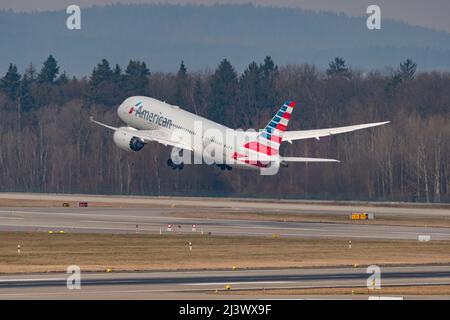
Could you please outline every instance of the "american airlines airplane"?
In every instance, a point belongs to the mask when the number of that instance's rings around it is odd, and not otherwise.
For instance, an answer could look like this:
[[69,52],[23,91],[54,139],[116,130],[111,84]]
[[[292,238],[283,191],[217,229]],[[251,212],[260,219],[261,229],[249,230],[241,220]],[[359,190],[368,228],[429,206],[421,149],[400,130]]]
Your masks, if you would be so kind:
[[97,121],[91,116],[90,121],[114,131],[113,140],[118,147],[127,151],[139,151],[148,143],[154,141],[173,148],[171,158],[167,160],[167,165],[174,169],[183,169],[185,163],[191,163],[191,152],[194,156],[194,163],[204,163],[217,165],[221,170],[230,170],[234,167],[256,169],[261,171],[266,170],[267,174],[275,174],[280,167],[285,167],[291,162],[340,162],[334,159],[307,158],[303,157],[284,157],[279,154],[279,148],[282,142],[313,138],[318,140],[323,137],[383,125],[390,121],[333,128],[310,130],[286,131],[292,113],[296,105],[295,101],[286,101],[263,130],[253,132],[232,129],[184,110],[177,106],[168,104],[153,98],[141,96],[134,96],[126,99],[118,108],[117,112],[119,117],[126,125],[118,128],[107,125]]

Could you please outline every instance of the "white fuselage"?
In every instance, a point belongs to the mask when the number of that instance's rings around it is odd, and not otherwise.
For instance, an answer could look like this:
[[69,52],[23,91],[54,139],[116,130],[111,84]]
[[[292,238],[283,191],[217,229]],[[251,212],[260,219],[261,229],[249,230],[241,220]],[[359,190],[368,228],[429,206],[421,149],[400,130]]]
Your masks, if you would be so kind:
[[224,163],[231,166],[237,166],[246,168],[259,169],[258,166],[241,161],[233,159],[233,155],[242,151],[241,147],[244,143],[247,135],[240,131],[235,130],[184,110],[176,106],[171,105],[153,98],[140,96],[135,96],[127,99],[120,105],[117,111],[120,119],[126,123],[128,127],[140,130],[157,130],[163,133],[172,141],[182,141],[184,145],[189,145],[192,149],[195,157],[202,157],[209,156],[214,157],[219,154],[223,155]]

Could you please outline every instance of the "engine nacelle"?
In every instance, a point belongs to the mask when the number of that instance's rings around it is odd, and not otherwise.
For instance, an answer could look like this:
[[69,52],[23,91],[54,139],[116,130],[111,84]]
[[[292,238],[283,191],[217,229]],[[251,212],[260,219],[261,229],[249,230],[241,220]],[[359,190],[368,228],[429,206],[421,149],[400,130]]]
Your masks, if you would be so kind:
[[114,143],[121,149],[125,150],[126,151],[139,151],[144,147],[145,143],[139,138],[134,136],[128,132],[119,129],[114,132],[113,139]]

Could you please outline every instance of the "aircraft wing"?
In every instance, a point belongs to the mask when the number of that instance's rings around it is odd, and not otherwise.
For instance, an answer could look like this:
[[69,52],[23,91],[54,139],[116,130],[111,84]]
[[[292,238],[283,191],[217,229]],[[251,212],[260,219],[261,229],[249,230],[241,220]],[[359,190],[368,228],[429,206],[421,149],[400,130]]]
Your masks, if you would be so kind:
[[116,131],[120,128],[113,127],[102,123],[95,120],[93,116],[90,116],[89,120],[92,122],[104,127],[112,130]]
[[365,124],[356,125],[340,127],[333,128],[319,129],[311,130],[289,131],[284,132],[281,140],[291,142],[294,140],[299,140],[312,138],[316,138],[317,140],[321,137],[329,136],[363,129],[372,127],[379,126],[389,123],[391,121],[382,122]]
[[124,127],[117,128],[102,123],[97,121],[92,117],[90,117],[90,121],[104,127],[115,131],[119,130],[124,131],[135,137],[140,138],[145,144],[152,141],[160,143],[166,146],[170,146],[186,150],[193,151],[193,147],[186,143],[180,138],[176,140],[172,139],[167,133],[163,131],[158,129],[152,130],[138,130],[130,128]]

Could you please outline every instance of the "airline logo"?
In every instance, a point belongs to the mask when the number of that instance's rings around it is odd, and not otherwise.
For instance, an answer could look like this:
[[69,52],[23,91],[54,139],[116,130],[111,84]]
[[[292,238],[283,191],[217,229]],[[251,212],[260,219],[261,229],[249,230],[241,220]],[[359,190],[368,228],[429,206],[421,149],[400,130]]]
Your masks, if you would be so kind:
[[136,105],[131,107],[128,112],[130,114],[132,114],[133,110],[134,112],[135,107],[137,107],[142,104],[142,102],[138,102]]
[[147,121],[150,123],[156,124],[163,127],[170,129],[172,125],[172,120],[162,115],[161,112],[158,114],[150,111],[144,108],[142,102],[138,102],[135,106],[133,106],[129,109],[128,113],[131,114],[134,112],[134,116],[138,117]]
[[282,135],[286,130],[288,124],[293,110],[296,105],[296,101],[286,101],[277,113],[268,124],[263,131],[259,136],[257,141],[252,141],[244,145],[244,148],[258,152],[269,156],[278,154],[279,147],[282,141]]

